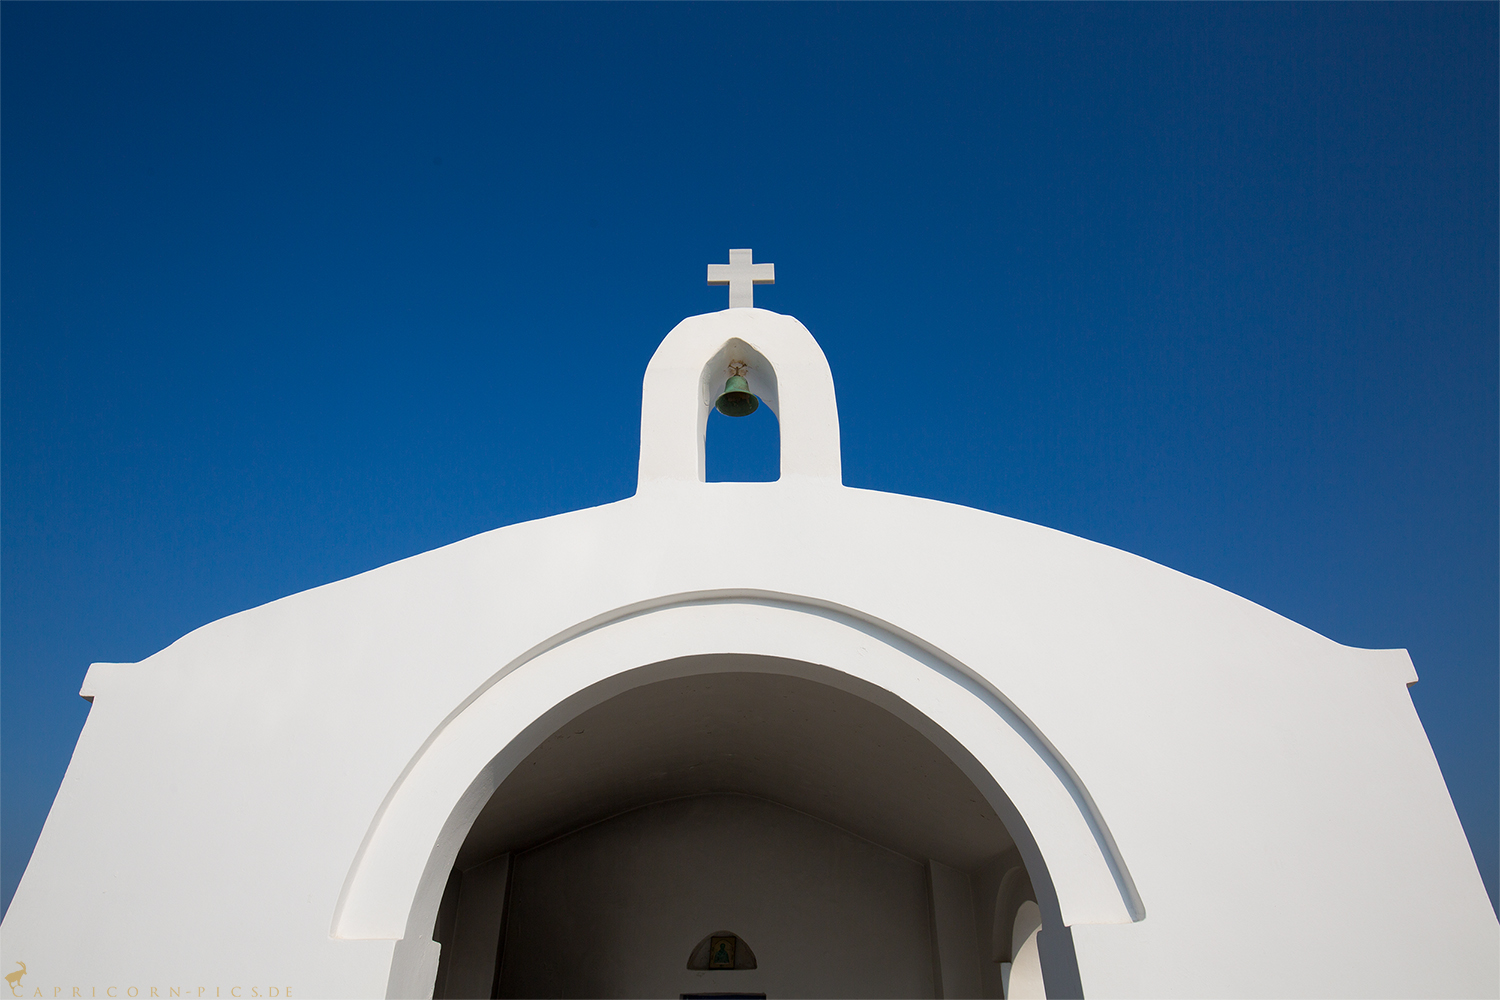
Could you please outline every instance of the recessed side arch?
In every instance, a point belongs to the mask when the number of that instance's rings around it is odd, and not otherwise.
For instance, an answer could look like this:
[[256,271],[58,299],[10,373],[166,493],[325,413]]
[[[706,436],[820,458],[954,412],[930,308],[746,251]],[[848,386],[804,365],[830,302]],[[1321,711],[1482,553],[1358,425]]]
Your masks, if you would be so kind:
[[1066,769],[1024,719],[965,674],[897,634],[833,609],[768,597],[684,595],[668,606],[625,609],[583,626],[503,670],[450,716],[414,758],[375,819],[346,882],[332,932],[339,938],[399,939],[391,972],[390,995],[419,995],[429,987],[437,952],[429,937],[443,886],[456,854],[480,809],[511,770],[551,733],[581,712],[631,687],[677,676],[721,670],[722,654],[756,658],[764,671],[796,674],[849,691],[888,710],[924,734],[964,771],[1012,832],[1035,879],[1053,934],[1042,935],[1058,974],[1077,982],[1067,926],[1078,923],[1117,923],[1139,918],[1120,886],[1124,867],[1083,811],[1092,807]]

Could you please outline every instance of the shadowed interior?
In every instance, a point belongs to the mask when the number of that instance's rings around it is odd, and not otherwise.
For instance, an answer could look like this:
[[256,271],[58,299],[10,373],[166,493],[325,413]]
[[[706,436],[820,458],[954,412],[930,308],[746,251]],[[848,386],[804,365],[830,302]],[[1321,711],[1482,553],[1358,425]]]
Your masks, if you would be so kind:
[[[1014,839],[970,778],[928,738],[890,711],[856,694],[806,677],[755,669],[755,658],[715,657],[721,670],[643,684],[588,709],[554,732],[511,772],[482,809],[458,855],[433,935],[442,945],[437,996],[628,996],[744,992],[783,996],[999,996],[1002,955],[992,954],[1001,881],[1021,864]],[[721,928],[732,928],[759,962],[725,971],[694,966],[689,953]]]
[[664,681],[635,688],[585,712],[538,747],[499,787],[478,817],[458,857],[458,868],[468,868],[500,853],[523,850],[580,827],[653,802],[698,794],[733,793],[755,796],[795,809],[920,860],[929,858],[968,872],[1013,844],[1011,838],[986,801],[961,770],[920,733],[890,713],[850,693],[802,678],[766,673],[714,673]]

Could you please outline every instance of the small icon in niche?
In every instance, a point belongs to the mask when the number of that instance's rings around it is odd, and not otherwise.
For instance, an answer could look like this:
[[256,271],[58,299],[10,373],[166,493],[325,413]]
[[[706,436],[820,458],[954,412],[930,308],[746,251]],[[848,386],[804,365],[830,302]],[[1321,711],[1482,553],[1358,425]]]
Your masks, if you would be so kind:
[[[732,931],[720,928],[699,940],[690,954],[685,967],[690,970],[718,970],[731,971],[753,970],[758,967],[756,956],[749,944]],[[730,997],[731,993],[716,994],[716,996]]]
[[735,965],[735,956],[737,941],[736,936],[715,936],[711,938],[708,968],[713,969],[733,969]]

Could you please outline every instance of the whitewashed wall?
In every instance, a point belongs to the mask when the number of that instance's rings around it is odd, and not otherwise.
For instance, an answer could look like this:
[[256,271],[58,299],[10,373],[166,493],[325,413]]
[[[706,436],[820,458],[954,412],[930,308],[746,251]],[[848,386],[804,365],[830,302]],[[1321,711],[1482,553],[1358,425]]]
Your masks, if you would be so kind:
[[[1349,649],[1217,588],[1117,550],[994,514],[839,485],[837,415],[827,361],[800,323],[764,310],[740,309],[685,320],[664,342],[646,372],[640,492],[627,501],[498,530],[209,624],[139,664],[95,664],[84,685],[94,707],[0,935],[0,963],[27,962],[29,987],[147,989],[290,985],[298,996],[422,996],[432,991],[439,950],[430,938],[444,884],[469,825],[504,775],[593,691],[623,690],[668,659],[729,653],[803,660],[888,694],[890,709],[983,771],[970,777],[1004,792],[1028,868],[1037,866],[1042,955],[1070,939],[1082,991],[1095,996],[1495,996],[1500,986],[1500,930],[1407,689],[1417,676],[1405,652]],[[722,348],[736,338],[755,350],[751,387],[776,399],[784,478],[778,483],[702,483],[703,396]],[[754,541],[721,558],[726,535]]]

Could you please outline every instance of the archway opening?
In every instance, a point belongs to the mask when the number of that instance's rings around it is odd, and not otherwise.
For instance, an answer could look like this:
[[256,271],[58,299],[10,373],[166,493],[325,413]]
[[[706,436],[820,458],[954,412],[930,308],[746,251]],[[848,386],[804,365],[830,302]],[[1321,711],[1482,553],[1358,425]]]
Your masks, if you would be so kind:
[[[797,676],[747,670],[680,677],[634,687],[573,717],[524,759],[489,798],[459,851],[432,936],[443,946],[434,996],[674,996],[716,994],[788,996],[1002,996],[1001,970],[991,943],[1002,881],[1022,863],[1013,837],[975,784],[928,738],[884,708],[845,690]],[[754,942],[755,961],[700,968],[683,959],[716,937]]]

